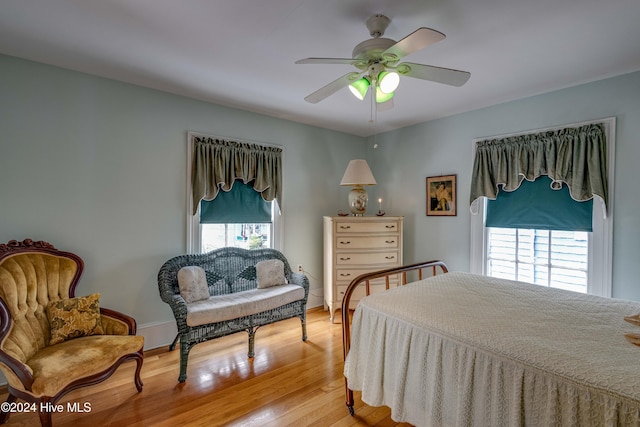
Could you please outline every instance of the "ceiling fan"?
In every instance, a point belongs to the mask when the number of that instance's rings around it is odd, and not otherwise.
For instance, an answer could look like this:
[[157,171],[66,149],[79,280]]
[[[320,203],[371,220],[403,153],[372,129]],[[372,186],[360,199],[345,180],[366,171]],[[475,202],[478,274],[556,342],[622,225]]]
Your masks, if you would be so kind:
[[303,98],[308,102],[317,103],[347,86],[356,97],[362,100],[371,86],[371,93],[375,93],[376,103],[384,103],[391,100],[399,83],[400,76],[404,76],[427,80],[454,86],[462,86],[470,77],[470,72],[407,62],[397,63],[404,57],[444,39],[445,35],[433,29],[422,27],[397,42],[391,39],[382,37],[390,22],[389,18],[380,14],[371,17],[365,22],[372,38],[359,43],[354,49],[351,58],[307,58],[296,61],[296,64],[349,64],[355,66],[359,71],[350,72]]

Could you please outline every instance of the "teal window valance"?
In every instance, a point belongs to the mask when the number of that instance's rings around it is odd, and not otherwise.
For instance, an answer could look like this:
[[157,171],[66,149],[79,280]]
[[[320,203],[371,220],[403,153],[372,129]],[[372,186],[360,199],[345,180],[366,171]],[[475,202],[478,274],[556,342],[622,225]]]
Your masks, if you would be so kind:
[[524,180],[533,181],[545,174],[553,180],[552,188],[559,188],[565,183],[572,198],[577,201],[591,200],[595,196],[602,198],[606,210],[607,200],[606,140],[604,125],[597,123],[583,126],[495,139],[491,139],[477,142],[470,191],[470,201],[473,210],[473,202],[483,196],[494,201],[501,189],[508,192],[518,189]]
[[253,187],[253,183],[245,184],[238,180],[233,185],[229,192],[220,191],[215,199],[210,201],[202,200],[200,203],[200,223],[207,224],[242,223],[242,224],[271,223],[271,206],[272,202],[265,201],[262,197],[261,193],[256,192]]
[[579,202],[572,199],[568,188],[565,184],[559,189],[552,189],[553,181],[544,175],[532,182],[524,180],[517,190],[512,192],[500,191],[495,200],[489,200],[487,204],[486,219],[485,225],[489,227],[576,231],[592,231],[593,200]]
[[192,183],[192,214],[195,215],[201,200],[211,201],[215,199],[221,191],[229,192],[237,179],[245,183],[253,182],[253,190],[261,194],[262,198],[267,201],[276,200],[280,209],[282,208],[282,148],[249,143],[204,137],[193,136]]

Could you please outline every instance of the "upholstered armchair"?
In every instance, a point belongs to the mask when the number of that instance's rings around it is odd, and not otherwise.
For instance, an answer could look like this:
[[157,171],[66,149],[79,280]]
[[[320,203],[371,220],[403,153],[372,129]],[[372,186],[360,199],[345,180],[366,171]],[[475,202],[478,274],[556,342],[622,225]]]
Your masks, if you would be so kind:
[[[136,324],[133,318],[117,312],[99,307],[98,294],[75,298],[75,290],[84,267],[82,259],[74,254],[57,250],[49,243],[26,240],[22,242],[13,241],[0,245],[0,369],[7,378],[9,395],[6,401],[12,404],[19,398],[36,405],[42,426],[51,426],[51,412],[41,410],[47,403],[54,404],[67,393],[75,389],[105,381],[124,361],[133,360],[138,364],[133,379],[139,393],[142,389],[140,375],[143,359],[143,337],[136,335]],[[0,423],[6,423],[10,413],[3,405]]]

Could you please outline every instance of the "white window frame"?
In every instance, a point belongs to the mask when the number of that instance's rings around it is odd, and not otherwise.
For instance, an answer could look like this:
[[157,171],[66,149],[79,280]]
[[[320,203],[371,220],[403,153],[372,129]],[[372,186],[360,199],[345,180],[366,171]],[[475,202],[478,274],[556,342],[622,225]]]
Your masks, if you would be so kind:
[[[615,174],[615,137],[616,121],[615,117],[602,119],[509,134],[477,138],[472,141],[472,159],[474,159],[477,142],[482,140],[551,131],[597,123],[603,123],[607,139],[608,206],[606,208],[600,198],[594,198],[593,209],[593,230],[590,235],[588,248],[589,252],[589,265],[587,289],[588,294],[612,297],[613,236],[614,178]],[[487,231],[485,226],[486,212],[486,197],[482,197],[477,200],[477,214],[471,214],[470,223],[470,272],[477,274],[486,275]]]
[[[187,253],[193,254],[201,252],[201,235],[200,210],[199,206],[195,215],[192,215],[192,184],[191,180],[193,152],[193,137],[202,137],[216,139],[236,140],[238,138],[233,138],[193,132],[187,132],[187,138],[186,197],[186,243]],[[283,219],[282,208],[278,206],[277,201],[273,200],[273,220],[271,228],[272,247],[278,250],[282,251],[283,233]],[[284,159],[285,151],[283,146],[259,142],[242,140],[241,141],[268,147],[276,147],[282,149],[282,164],[284,164]]]

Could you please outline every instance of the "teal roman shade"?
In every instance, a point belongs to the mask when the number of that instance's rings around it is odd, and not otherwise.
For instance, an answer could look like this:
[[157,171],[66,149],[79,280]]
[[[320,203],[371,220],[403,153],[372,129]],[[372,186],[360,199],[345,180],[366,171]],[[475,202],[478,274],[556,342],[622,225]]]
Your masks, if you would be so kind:
[[200,203],[200,223],[207,224],[232,223],[254,224],[255,223],[270,223],[272,219],[271,214],[271,203],[264,200],[261,194],[253,188],[253,182],[245,184],[240,180],[236,180],[233,185],[230,191],[219,191],[216,197],[210,201],[202,200]]
[[511,192],[500,190],[495,200],[487,200],[486,227],[516,228],[575,231],[592,231],[593,200],[579,202],[572,199],[567,186],[563,184],[560,189],[553,189],[551,185],[558,186],[559,182],[553,183],[549,176],[542,176],[534,181],[524,180],[518,189]]

